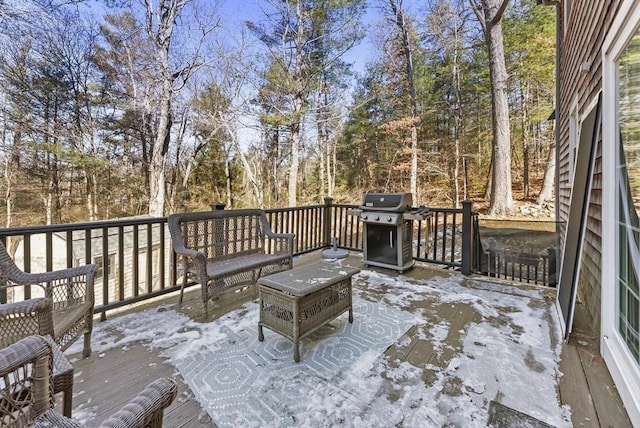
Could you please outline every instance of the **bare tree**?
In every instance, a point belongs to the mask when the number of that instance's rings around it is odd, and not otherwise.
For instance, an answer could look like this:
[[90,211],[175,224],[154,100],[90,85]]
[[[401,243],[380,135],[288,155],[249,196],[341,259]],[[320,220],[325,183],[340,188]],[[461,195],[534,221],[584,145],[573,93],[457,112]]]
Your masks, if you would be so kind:
[[489,57],[490,78],[492,91],[492,123],[493,137],[491,190],[489,214],[494,215],[507,215],[514,212],[515,206],[512,194],[511,151],[508,94],[507,81],[508,77],[505,62],[504,46],[501,22],[509,0],[469,0],[472,8],[477,17],[482,28],[486,43]]
[[410,192],[418,199],[417,187],[418,165],[418,142],[417,129],[418,119],[416,93],[414,79],[413,48],[409,34],[409,26],[402,0],[388,0],[394,20],[398,30],[401,42],[401,49],[405,64],[406,82],[408,93],[408,99],[410,123],[410,138],[409,145],[411,156],[410,181]]
[[[180,92],[192,74],[205,63],[201,52],[205,41],[217,24],[214,18],[215,4],[200,5],[197,0],[141,0],[145,20],[140,25],[131,12],[105,17],[112,28],[102,26],[103,34],[109,44],[110,51],[101,53],[102,60],[101,67],[105,73],[113,69],[112,78],[120,81],[120,89],[126,108],[134,118],[129,125],[136,130],[136,135],[141,145],[149,198],[148,213],[153,216],[164,215],[167,186],[167,162],[172,136],[173,117],[172,110]],[[179,24],[189,27],[189,31],[184,33],[184,44],[177,47],[176,34]],[[190,16],[186,11],[194,11]],[[120,70],[127,71],[124,76]],[[139,31],[141,26],[145,32]]]
[[153,216],[163,216],[166,191],[165,185],[166,179],[166,158],[169,148],[172,127],[171,106],[174,96],[176,81],[185,81],[196,64],[192,62],[182,69],[175,72],[170,62],[170,51],[174,30],[183,8],[188,4],[191,0],[159,0],[156,6],[152,0],[144,0],[145,12],[145,28],[149,38],[153,41],[160,80],[158,84],[158,119],[155,138],[151,152],[151,156],[149,164],[149,214]]
[[[325,71],[333,67],[339,59],[355,42],[359,36],[357,31],[353,32],[354,25],[362,12],[362,0],[351,0],[335,2],[329,2],[321,0],[305,1],[301,0],[268,0],[273,12],[265,12],[268,21],[266,26],[249,21],[248,26],[268,50],[269,60],[264,76],[265,83],[261,91],[262,100],[270,99],[279,101],[279,104],[269,106],[269,123],[277,123],[282,129],[286,123],[290,155],[289,159],[288,202],[289,206],[297,206],[298,181],[304,122],[312,108],[313,94],[321,91],[323,76],[326,77]],[[346,43],[335,43],[340,36],[346,39]],[[326,119],[321,112],[319,116],[321,121]]]
[[[467,33],[468,29],[469,14],[464,7],[465,0],[440,0],[433,4],[427,18],[427,29],[428,33],[426,39],[429,43],[430,49],[431,62],[440,66],[443,71],[438,78],[446,83],[439,85],[441,94],[438,101],[445,107],[440,113],[451,119],[451,123],[444,127],[448,137],[453,140],[453,160],[447,156],[450,162],[449,173],[450,192],[454,207],[459,207],[461,197],[467,198],[466,176],[460,177],[462,168],[464,173],[463,161],[464,155],[463,135],[464,115],[463,84],[465,61],[464,54],[470,43]],[[463,186],[462,192],[460,188],[461,179]]]

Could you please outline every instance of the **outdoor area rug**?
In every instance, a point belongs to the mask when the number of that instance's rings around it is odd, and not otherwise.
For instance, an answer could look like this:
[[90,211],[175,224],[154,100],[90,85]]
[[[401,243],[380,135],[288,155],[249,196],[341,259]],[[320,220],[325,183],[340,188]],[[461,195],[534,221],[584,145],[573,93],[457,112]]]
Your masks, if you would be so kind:
[[255,325],[234,332],[227,321],[218,323],[219,333],[216,340],[205,343],[197,339],[175,350],[173,362],[203,407],[219,427],[256,426],[288,426],[304,424],[306,418],[322,421],[322,409],[332,408],[332,420],[341,420],[335,412],[344,412],[344,418],[351,419],[360,413],[376,391],[362,391],[352,377],[368,374],[372,366],[385,350],[406,332],[415,322],[414,316],[381,303],[374,303],[354,296],[354,323],[348,324],[348,313],[344,314],[305,338],[300,343],[301,362],[293,362],[293,342],[268,329],[264,329],[265,341],[260,343],[257,338],[258,304],[253,304],[243,316],[256,319]]
[[[101,358],[124,357],[131,349],[142,346],[149,349],[149,367],[161,361],[172,365],[190,387],[181,389],[177,400],[197,400],[202,407],[203,420],[211,418],[217,426],[264,427],[318,427],[339,426],[349,428],[389,427],[424,428],[458,427],[479,428],[509,426],[571,428],[571,409],[561,405],[558,396],[559,362],[562,349],[561,333],[554,303],[543,289],[536,287],[516,287],[447,273],[420,280],[363,269],[354,279],[354,322],[351,326],[345,313],[301,342],[301,363],[293,362],[292,342],[265,328],[265,342],[257,341],[258,303],[252,300],[210,322],[201,323],[178,311],[170,304],[115,316],[94,326],[92,337],[92,363]],[[74,418],[89,426],[97,426],[95,405],[78,382],[74,398]],[[79,339],[64,353],[74,359],[82,359],[82,343]]]

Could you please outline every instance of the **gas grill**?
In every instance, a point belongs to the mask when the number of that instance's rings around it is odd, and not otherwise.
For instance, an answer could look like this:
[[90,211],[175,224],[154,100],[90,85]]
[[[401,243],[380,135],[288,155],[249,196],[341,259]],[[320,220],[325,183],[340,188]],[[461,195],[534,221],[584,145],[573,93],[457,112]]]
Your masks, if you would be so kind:
[[378,193],[367,193],[364,197],[363,203],[354,214],[358,215],[364,226],[363,236],[364,240],[363,244],[364,264],[393,269],[402,272],[413,267],[414,263],[412,251],[413,219],[424,219],[428,214],[428,210],[424,209],[412,211],[413,198],[411,193],[386,194]]

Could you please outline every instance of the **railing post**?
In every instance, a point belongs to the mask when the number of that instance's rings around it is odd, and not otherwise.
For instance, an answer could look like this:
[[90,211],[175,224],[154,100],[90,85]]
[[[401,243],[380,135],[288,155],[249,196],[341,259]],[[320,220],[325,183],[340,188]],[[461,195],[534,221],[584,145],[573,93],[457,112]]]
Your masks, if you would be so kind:
[[324,246],[331,246],[332,239],[331,232],[332,218],[331,214],[332,204],[333,198],[329,197],[324,197],[324,217],[323,228]]
[[[215,242],[214,251],[215,256],[221,256],[224,252],[224,242],[222,241]],[[224,222],[221,218],[214,221],[213,227],[217,230],[221,230],[225,235],[226,233],[224,226]],[[210,204],[212,211],[224,210],[226,204],[219,202],[215,202]],[[216,231],[214,231],[212,236],[216,236]],[[226,241],[227,237],[226,235],[224,241]]]
[[557,256],[555,247],[550,247],[547,249],[548,255],[548,276],[545,280],[548,285],[552,287],[556,287],[557,285],[556,258]]
[[466,200],[462,202],[463,217],[462,232],[462,275],[471,275],[471,268],[473,257],[472,250],[473,246],[472,241],[473,237],[472,224],[472,206],[473,202],[470,200]]

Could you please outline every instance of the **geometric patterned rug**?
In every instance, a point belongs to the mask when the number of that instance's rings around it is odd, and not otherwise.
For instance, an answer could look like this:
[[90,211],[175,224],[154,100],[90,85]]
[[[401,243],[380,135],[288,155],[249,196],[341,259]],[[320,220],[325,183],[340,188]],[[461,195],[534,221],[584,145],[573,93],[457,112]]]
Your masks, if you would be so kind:
[[[219,341],[200,346],[198,350],[172,360],[202,406],[208,413],[218,427],[230,427],[314,425],[323,425],[322,421],[340,421],[342,411],[347,419],[359,414],[375,396],[376,379],[370,379],[374,390],[362,391],[362,380],[386,349],[407,331],[415,322],[415,316],[383,304],[366,301],[353,295],[354,323],[348,324],[348,313],[344,314],[300,341],[300,363],[293,362],[293,345],[291,341],[265,327],[263,343],[258,341],[257,322],[255,326],[236,333],[221,323]],[[257,304],[245,316],[257,318]],[[326,414],[325,408],[333,409],[331,415]],[[180,349],[174,349],[175,355],[181,355]]]

